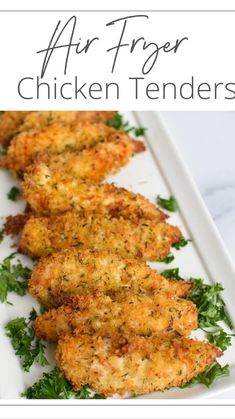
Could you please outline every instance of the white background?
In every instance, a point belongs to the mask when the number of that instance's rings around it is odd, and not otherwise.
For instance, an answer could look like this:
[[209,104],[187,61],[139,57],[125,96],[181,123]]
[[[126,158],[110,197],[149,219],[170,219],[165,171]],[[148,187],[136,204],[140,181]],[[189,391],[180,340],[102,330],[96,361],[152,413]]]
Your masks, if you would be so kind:
[[[1,95],[1,106],[8,109],[60,109],[127,108],[134,110],[152,109],[167,110],[182,109],[186,110],[223,109],[234,109],[234,100],[224,100],[223,87],[217,100],[201,100],[197,98],[193,100],[151,100],[146,97],[145,90],[147,83],[156,82],[160,85],[164,82],[173,82],[179,84],[190,81],[193,74],[197,83],[208,82],[212,85],[217,82],[235,82],[235,59],[234,50],[235,28],[234,23],[235,13],[229,12],[220,13],[212,12],[162,12],[154,13],[148,12],[149,20],[143,19],[133,20],[128,23],[125,42],[130,43],[132,38],[145,37],[149,42],[153,41],[161,45],[168,41],[175,43],[176,39],[186,36],[190,39],[182,44],[176,54],[159,52],[159,56],[155,67],[147,76],[140,88],[140,98],[137,102],[134,97],[134,90],[127,77],[140,77],[142,65],[147,56],[146,51],[130,55],[127,48],[123,48],[117,61],[116,72],[111,74],[113,52],[107,53],[105,50],[116,44],[120,35],[121,25],[106,27],[106,23],[116,18],[133,14],[130,12],[71,12],[24,12],[0,13],[1,67],[0,87]],[[36,81],[28,81],[24,94],[35,97],[35,100],[22,100],[18,94],[17,86],[20,79],[24,77],[36,77],[40,72],[42,64],[42,55],[35,52],[47,47],[53,31],[59,19],[65,24],[72,15],[76,15],[78,19],[78,25],[74,35],[74,42],[80,37],[82,41],[98,35],[100,39],[86,55],[76,55],[72,49],[69,61],[67,77],[62,76],[65,56],[65,51],[61,49],[53,53],[44,81],[52,84],[56,76],[58,85],[63,82],[73,82],[74,76],[78,76],[79,84],[97,82],[104,86],[106,82],[118,82],[120,86],[120,99],[116,100],[112,97],[107,101],[103,95],[102,100],[64,100],[59,98],[48,101],[45,93],[47,89],[40,95],[41,99],[36,100]],[[137,2],[129,2],[129,8],[132,3],[137,8]],[[68,34],[62,41],[68,41]],[[68,91],[73,91],[72,87],[68,87]],[[69,8],[69,3],[63,4]],[[81,6],[76,5],[75,9]]]

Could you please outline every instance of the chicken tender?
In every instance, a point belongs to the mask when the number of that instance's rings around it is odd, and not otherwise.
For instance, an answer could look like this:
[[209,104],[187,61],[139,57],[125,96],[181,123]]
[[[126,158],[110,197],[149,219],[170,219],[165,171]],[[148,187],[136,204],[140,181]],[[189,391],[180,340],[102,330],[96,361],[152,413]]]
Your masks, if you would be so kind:
[[68,175],[64,175],[60,173],[53,175],[49,169],[45,164],[41,164],[37,169],[34,178],[30,175],[25,175],[25,181],[21,184],[22,194],[24,198],[29,204],[32,209],[38,214],[47,215],[59,214],[66,211],[75,210],[79,212],[86,211],[100,214],[126,218],[138,223],[142,220],[151,220],[156,223],[164,221],[167,217],[158,207],[141,195],[116,186],[112,184],[104,184],[88,183],[72,177]]
[[59,153],[70,150],[79,151],[90,146],[93,146],[100,142],[105,142],[113,139],[115,134],[119,135],[119,132],[112,128],[104,124],[80,123],[67,124],[58,122],[48,126],[40,130],[36,130],[23,132],[16,136],[12,141],[8,149],[7,155],[1,159],[1,165],[11,170],[15,173],[22,174],[38,153],[44,151]]
[[113,339],[96,335],[84,335],[75,336],[67,335],[59,340],[56,353],[56,359],[57,365],[78,392],[84,384],[88,384],[93,390],[107,396],[131,394],[145,394],[155,391],[161,391],[176,386],[182,386],[201,373],[223,353],[212,344],[169,334],[156,335],[151,337],[132,336]]
[[112,296],[112,298],[117,299],[119,295],[144,293],[150,295],[164,292],[170,297],[175,296],[184,297],[191,291],[193,284],[189,282],[167,279],[138,259],[124,258],[118,255],[104,251],[100,252],[88,250],[81,250],[77,248],[69,248],[55,253],[50,256],[41,258],[38,264],[34,270],[28,284],[28,288],[33,297],[38,299],[44,307],[57,306],[65,297],[81,295],[87,295],[96,291]]
[[20,240],[19,249],[21,252],[31,256],[43,256],[73,245],[82,249],[86,248],[103,251],[106,250],[111,251],[125,257],[137,257],[146,260],[154,261],[163,259],[169,254],[171,245],[179,241],[182,236],[181,231],[176,227],[163,222],[157,224],[140,220],[139,224],[134,223],[121,217],[119,219],[106,216],[100,216],[92,214],[83,214],[72,211],[57,216],[45,217],[30,217],[23,229]]
[[59,122],[69,123],[78,122],[85,122],[96,123],[101,122],[105,123],[106,121],[110,120],[114,117],[115,111],[42,111],[36,112],[30,112],[24,119],[22,124],[20,128],[21,131],[28,131],[33,129],[40,130],[45,127],[52,124]]
[[52,174],[61,173],[92,182],[98,182],[103,180],[107,175],[117,173],[120,169],[120,168],[127,164],[130,158],[136,153],[143,151],[145,148],[143,142],[134,140],[121,133],[115,135],[113,141],[103,143],[99,143],[95,146],[89,149],[84,150],[79,153],[70,151],[58,154],[44,152],[39,154],[34,165],[27,168],[27,172],[26,183],[37,183],[37,182],[41,172],[43,175],[44,167],[42,163],[45,163]]
[[30,114],[30,112],[28,111],[4,111],[0,116],[0,145],[4,146],[8,146],[8,145],[12,138],[16,135],[18,131],[20,126],[24,120],[26,116]]
[[97,293],[83,297],[72,297],[65,300],[66,305],[63,305],[56,309],[52,309],[41,315],[34,321],[33,326],[37,336],[45,340],[56,342],[62,334],[71,332],[91,334],[97,333],[100,335],[112,337],[118,333],[123,334],[132,334],[147,336],[165,331],[175,331],[182,335],[188,335],[193,330],[197,328],[197,309],[194,303],[180,298],[170,298],[165,294],[156,294],[152,297],[145,295],[130,295],[120,301],[114,301],[108,296]]
[[0,117],[0,145],[6,146],[10,143],[11,139],[20,132],[32,130],[39,130],[56,122],[63,122],[67,123],[78,122],[88,122],[93,123],[110,121],[114,116],[115,111],[43,111],[39,112],[25,111],[5,111]]

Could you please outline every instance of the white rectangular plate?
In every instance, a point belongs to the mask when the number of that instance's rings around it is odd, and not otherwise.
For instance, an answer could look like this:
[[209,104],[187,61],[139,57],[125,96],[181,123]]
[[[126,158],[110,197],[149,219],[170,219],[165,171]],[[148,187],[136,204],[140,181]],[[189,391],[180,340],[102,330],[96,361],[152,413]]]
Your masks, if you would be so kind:
[[[114,182],[118,185],[142,194],[155,203],[158,194],[164,197],[175,196],[179,206],[179,211],[170,216],[169,222],[178,225],[186,238],[191,238],[193,241],[179,251],[174,250],[175,259],[169,266],[162,263],[151,263],[152,267],[162,270],[179,266],[181,276],[186,278],[195,277],[203,278],[210,282],[221,282],[225,289],[223,296],[233,323],[235,324],[235,319],[233,307],[235,299],[235,270],[208,212],[192,179],[158,114],[154,112],[123,112],[125,118],[129,120],[130,124],[147,127],[146,139],[147,151],[134,157],[129,164],[116,175],[108,178],[108,181]],[[22,369],[18,360],[4,331],[4,324],[15,317],[23,316],[27,317],[32,307],[38,308],[37,302],[29,296],[21,297],[11,294],[8,299],[15,305],[0,304],[0,346],[1,350],[0,363],[0,399],[19,399],[22,391],[39,379],[43,371],[49,371],[51,367],[45,368],[33,366],[30,373],[25,373]],[[234,343],[220,360],[221,364],[229,363],[231,368],[230,377],[221,380],[210,389],[200,385],[187,389],[174,388],[164,392],[156,392],[146,396],[135,398],[135,403],[139,399],[159,400],[164,399],[174,399],[211,398],[224,391],[235,387],[235,345]],[[0,171],[0,215],[4,217],[10,214],[15,214],[21,211],[24,206],[24,201],[15,203],[7,200],[7,193],[13,185],[17,185],[17,181],[7,172]],[[15,250],[11,248],[12,242],[9,238],[5,238],[0,245],[0,256],[1,260]],[[53,353],[54,349],[51,345],[47,351],[48,358],[53,364]],[[31,261],[27,257],[19,256],[20,260],[32,267]],[[73,400],[77,404],[82,402]]]

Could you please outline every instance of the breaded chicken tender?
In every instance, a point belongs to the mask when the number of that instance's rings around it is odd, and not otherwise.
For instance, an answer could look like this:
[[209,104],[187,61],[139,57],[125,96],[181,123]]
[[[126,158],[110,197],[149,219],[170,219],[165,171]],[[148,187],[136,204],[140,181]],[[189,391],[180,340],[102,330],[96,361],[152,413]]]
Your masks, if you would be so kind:
[[28,111],[4,111],[0,116],[0,145],[5,146],[7,146],[13,137],[16,135],[18,131],[20,126],[24,120],[26,116],[30,114],[30,112]]
[[167,217],[159,208],[143,196],[111,184],[103,184],[89,183],[60,172],[53,174],[45,164],[40,164],[36,171],[35,176],[26,174],[24,182],[21,184],[22,194],[24,198],[35,212],[39,214],[46,215],[60,214],[66,211],[75,210],[79,212],[86,211],[100,214],[126,218],[138,223],[143,220],[151,220],[156,223],[164,221]]
[[7,155],[1,159],[1,165],[9,169],[15,173],[21,174],[32,161],[39,152],[47,151],[56,153],[60,153],[68,150],[79,151],[85,148],[96,145],[97,143],[102,142],[111,141],[119,132],[112,128],[104,124],[80,123],[67,124],[58,122],[48,126],[40,130],[26,131],[14,137],[8,149]]
[[37,112],[30,112],[24,119],[22,124],[20,128],[21,131],[28,131],[33,129],[40,130],[45,127],[52,124],[59,122],[69,123],[78,122],[85,122],[96,123],[100,122],[104,123],[109,120],[113,119],[115,112],[113,111],[39,111],[41,112],[35,111]]
[[87,249],[83,250],[76,248],[69,248],[55,253],[50,256],[41,258],[38,264],[34,270],[28,284],[28,290],[44,307],[56,306],[67,297],[71,296],[86,295],[98,291],[115,299],[126,294],[139,294],[143,293],[148,295],[165,292],[170,297],[175,296],[184,297],[191,291],[193,284],[189,282],[167,279],[141,261],[133,258],[124,258],[118,255],[104,251],[98,252]]
[[77,391],[86,383],[94,390],[107,396],[131,394],[145,394],[155,391],[161,391],[176,386],[182,386],[201,373],[223,353],[212,344],[169,334],[165,334],[148,337],[132,336],[113,339],[96,335],[83,335],[74,336],[68,334],[59,340],[56,353],[56,364]]
[[21,235],[19,246],[20,251],[30,256],[45,256],[54,252],[71,246],[75,246],[82,249],[87,248],[102,251],[106,250],[111,251],[125,257],[137,257],[146,260],[154,261],[163,259],[169,254],[171,245],[179,241],[182,236],[181,232],[177,227],[164,223],[154,223],[140,220],[139,224],[134,223],[121,217],[115,218],[91,214],[84,214],[72,211],[57,216],[45,217],[32,217],[26,222]]
[[34,164],[27,169],[27,173],[26,181],[34,184],[38,179],[40,175],[44,170],[42,163],[45,163],[52,174],[61,173],[92,182],[98,182],[103,180],[107,175],[116,173],[126,164],[133,155],[145,150],[144,144],[140,141],[136,141],[128,137],[125,134],[119,133],[114,136],[113,141],[98,144],[90,149],[86,149],[78,153],[76,152],[69,151],[58,154],[44,152],[38,155]]
[[193,330],[197,328],[197,307],[190,301],[178,298],[170,298],[165,294],[156,294],[152,297],[145,295],[130,295],[119,301],[114,301],[108,296],[97,293],[93,295],[72,297],[65,300],[66,305],[63,305],[56,309],[52,309],[38,316],[33,325],[36,335],[40,338],[51,341],[56,342],[62,334],[75,331],[79,334],[81,333],[92,334],[97,333],[103,336],[114,337],[117,333],[124,334],[132,334],[147,336],[165,331],[175,331],[182,335],[188,335]]
[[5,111],[0,117],[0,145],[6,146],[10,143],[11,139],[20,132],[32,130],[39,130],[56,122],[63,122],[67,123],[78,122],[88,122],[93,123],[110,121],[114,116],[115,111],[43,111],[39,112],[25,111]]

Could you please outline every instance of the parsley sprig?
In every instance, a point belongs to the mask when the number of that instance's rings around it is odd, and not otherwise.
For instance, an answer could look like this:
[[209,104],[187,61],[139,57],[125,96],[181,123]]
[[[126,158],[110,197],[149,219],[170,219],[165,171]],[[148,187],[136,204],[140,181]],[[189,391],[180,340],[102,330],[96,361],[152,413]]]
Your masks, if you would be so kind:
[[168,279],[184,280],[179,274],[179,268],[171,268],[173,269],[168,269],[161,272],[161,275]]
[[194,286],[192,291],[187,298],[196,304],[198,311],[198,318],[199,326],[206,334],[208,340],[224,351],[231,345],[231,336],[235,336],[232,334],[228,334],[218,322],[224,322],[228,326],[230,330],[233,330],[233,325],[226,310],[224,301],[221,296],[221,293],[224,289],[220,283],[216,283],[212,285],[207,284],[200,278],[193,278],[189,281],[193,282]]
[[171,212],[175,212],[176,211],[178,207],[177,208],[177,203],[174,197],[172,196],[171,195],[169,199],[162,198],[159,194],[157,197],[157,202],[158,206],[166,210]]
[[11,339],[11,343],[15,351],[15,353],[22,361],[23,368],[27,373],[30,369],[31,365],[35,362],[42,366],[48,365],[48,362],[45,356],[44,350],[45,346],[41,343],[39,339],[35,337],[34,330],[31,323],[36,318],[37,314],[34,308],[31,310],[28,320],[22,317],[14,319],[8,322],[6,326],[5,325],[6,335]]
[[[225,307],[225,304],[221,295],[224,288],[219,282],[212,285],[207,284],[200,278],[191,278],[189,282],[193,282],[194,286],[191,292],[188,296],[187,299],[191,301],[197,306],[198,312],[198,320],[199,328],[205,332],[208,340],[224,351],[231,345],[231,338],[235,334],[228,334],[218,322],[224,322],[233,331],[233,325]],[[225,365],[223,368],[218,362],[214,362],[203,372],[186,384],[182,386],[182,388],[191,387],[197,384],[202,384],[209,387],[219,379],[229,376],[229,366]],[[162,272],[161,274],[167,278],[174,278],[182,281],[182,279],[179,274],[179,268],[173,268]]]
[[180,248],[184,247],[192,240],[190,239],[186,239],[183,237],[181,237],[179,241],[173,244],[172,247],[173,247],[177,250],[180,250]]
[[10,190],[7,195],[8,199],[13,201],[16,202],[20,195],[20,191],[19,188],[18,188],[15,186],[13,186]]
[[202,384],[209,388],[213,384],[218,380],[229,376],[229,366],[227,365],[226,364],[223,368],[219,363],[215,362],[214,362],[202,373],[198,375],[198,376],[194,378],[188,383],[182,386],[181,388],[188,388],[193,386],[197,384]]
[[71,385],[67,379],[63,377],[59,370],[55,367],[52,371],[48,373],[44,373],[41,379],[26,390],[22,395],[28,399],[68,399],[72,398],[83,399],[101,399],[106,398],[102,395],[98,394],[91,391],[87,385],[84,385],[80,391],[76,392],[73,390]]
[[2,263],[0,263],[0,302],[6,301],[9,292],[14,292],[23,297],[26,293],[27,281],[31,274],[31,270],[27,267],[22,265],[22,263],[18,260],[16,264],[12,264],[12,260],[15,256],[15,253],[11,254],[11,255],[4,259]]
[[130,126],[129,122],[125,121],[124,121],[123,117],[119,112],[115,112],[114,117],[110,120],[106,122],[106,126],[107,125],[116,129],[119,130],[126,132],[127,134],[132,133],[137,137],[142,136],[145,134],[146,128],[140,127],[134,127]]
[[[226,310],[224,302],[221,293],[224,289],[220,283],[216,283],[212,285],[205,283],[203,279],[199,278],[191,278],[190,280],[194,285],[194,286],[191,292],[187,297],[187,299],[193,302],[197,306],[198,314],[198,322],[199,328],[205,332],[208,340],[213,343],[223,351],[227,349],[231,344],[231,339],[234,334],[228,333],[223,328],[220,323],[223,322],[228,326],[231,331],[234,329],[230,318]],[[173,268],[160,272],[166,278],[171,279],[184,280],[179,274],[179,268]]]
[[165,257],[165,258],[158,261],[159,262],[167,264],[170,264],[175,258],[173,254],[169,254],[169,255]]

